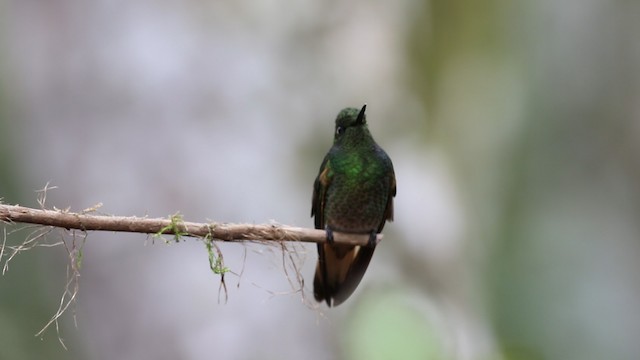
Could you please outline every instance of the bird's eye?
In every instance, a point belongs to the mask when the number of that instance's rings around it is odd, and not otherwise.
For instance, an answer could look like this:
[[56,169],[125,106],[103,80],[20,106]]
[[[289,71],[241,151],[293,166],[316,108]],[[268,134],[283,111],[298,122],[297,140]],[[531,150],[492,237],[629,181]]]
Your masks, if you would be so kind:
[[344,132],[344,128],[340,126],[339,125],[336,129],[336,135],[340,135]]

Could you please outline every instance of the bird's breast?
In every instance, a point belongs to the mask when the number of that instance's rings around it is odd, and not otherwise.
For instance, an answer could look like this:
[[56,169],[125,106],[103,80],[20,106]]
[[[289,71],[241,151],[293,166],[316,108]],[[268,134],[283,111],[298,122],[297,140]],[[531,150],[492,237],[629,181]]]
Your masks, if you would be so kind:
[[345,163],[343,168],[336,171],[327,192],[325,219],[328,225],[335,230],[339,230],[351,232],[369,232],[378,228],[380,223],[384,221],[384,216],[390,183],[388,178],[375,162],[365,159],[349,163]]

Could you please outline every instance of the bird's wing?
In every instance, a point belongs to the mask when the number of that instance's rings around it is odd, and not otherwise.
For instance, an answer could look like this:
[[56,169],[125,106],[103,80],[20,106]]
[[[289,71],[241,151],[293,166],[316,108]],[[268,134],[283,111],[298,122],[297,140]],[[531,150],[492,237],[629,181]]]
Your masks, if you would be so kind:
[[396,194],[396,180],[394,171],[392,170],[390,177],[391,178],[385,211],[383,219],[378,229],[378,233],[382,232],[382,231],[387,220],[389,221],[393,221],[394,215],[393,198]]
[[319,173],[314,183],[314,186],[312,198],[312,203],[311,216],[315,216],[314,220],[315,228],[319,229],[323,229],[325,225],[324,212],[326,197],[326,192],[331,182],[332,174],[328,154],[321,164]]

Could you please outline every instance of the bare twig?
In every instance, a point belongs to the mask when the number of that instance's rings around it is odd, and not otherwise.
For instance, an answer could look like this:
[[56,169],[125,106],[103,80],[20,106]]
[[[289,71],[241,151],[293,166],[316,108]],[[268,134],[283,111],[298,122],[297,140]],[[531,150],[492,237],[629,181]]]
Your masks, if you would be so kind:
[[[259,225],[249,224],[205,223],[185,222],[178,216],[174,216],[169,219],[96,215],[84,213],[76,213],[60,210],[35,209],[21,206],[0,204],[0,221],[16,223],[27,223],[69,229],[75,229],[85,231],[104,231],[127,232],[154,234],[163,234],[205,238],[221,241],[292,241],[321,243],[326,241],[325,231],[321,230],[274,224],[265,224]],[[334,232],[334,239],[336,243],[355,245],[367,245],[369,234],[355,234]],[[383,237],[379,233],[378,242]]]
[[[224,292],[226,302],[228,296],[224,274],[231,271],[225,266],[222,253],[215,241],[239,242],[246,241],[271,242],[282,249],[282,264],[286,277],[295,293],[301,293],[304,301],[304,280],[301,275],[298,263],[301,259],[299,254],[288,251],[286,241],[321,243],[326,241],[325,231],[277,224],[256,224],[201,223],[183,221],[182,216],[178,214],[173,215],[166,219],[158,218],[111,216],[94,214],[101,204],[76,213],[58,209],[49,210],[45,208],[46,190],[54,188],[47,185],[39,193],[38,202],[40,209],[0,203],[0,221],[10,225],[22,223],[30,225],[8,232],[5,226],[2,231],[0,242],[0,260],[3,260],[2,274],[6,273],[10,261],[21,252],[29,250],[37,246],[51,246],[64,245],[69,259],[67,267],[67,281],[57,310],[50,320],[35,336],[42,336],[51,325],[55,325],[60,343],[66,348],[61,336],[58,322],[63,313],[76,302],[79,287],[80,269],[82,262],[82,250],[88,231],[104,231],[142,233],[156,235],[172,235],[177,242],[183,237],[194,237],[202,239],[207,248],[211,270],[221,277],[220,290]],[[369,240],[369,234],[355,234],[334,232],[333,236],[336,243],[352,245],[366,245]],[[71,230],[72,240],[63,240],[53,243],[46,243],[45,239],[56,228]],[[7,245],[7,235],[25,228],[33,229],[19,245]],[[378,234],[377,241],[381,241],[382,235]]]

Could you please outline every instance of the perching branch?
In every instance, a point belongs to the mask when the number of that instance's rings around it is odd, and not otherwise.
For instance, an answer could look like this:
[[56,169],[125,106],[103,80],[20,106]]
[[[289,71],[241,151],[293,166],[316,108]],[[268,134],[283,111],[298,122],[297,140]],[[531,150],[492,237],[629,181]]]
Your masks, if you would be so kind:
[[[95,213],[99,205],[78,213],[57,209],[49,210],[45,209],[46,191],[52,188],[47,185],[40,193],[38,200],[41,209],[30,208],[17,205],[8,205],[0,203],[0,221],[10,225],[17,223],[40,225],[30,232],[21,244],[16,246],[7,244],[7,235],[14,231],[8,232],[4,226],[3,235],[0,239],[0,258],[4,263],[1,274],[6,273],[10,261],[18,254],[38,246],[49,246],[64,245],[68,253],[69,263],[67,267],[67,282],[57,311],[50,320],[36,335],[40,336],[54,323],[61,345],[66,348],[59,331],[59,319],[68,308],[75,303],[78,294],[80,269],[82,263],[84,242],[88,231],[103,231],[141,233],[155,235],[174,235],[176,241],[183,237],[193,237],[202,239],[207,248],[211,270],[220,277],[220,288],[226,296],[227,292],[225,274],[231,271],[225,266],[222,254],[215,241],[237,242],[244,241],[274,241],[282,247],[284,253],[287,248],[285,241],[322,243],[326,241],[326,234],[324,230],[312,229],[275,224],[255,225],[251,224],[205,223],[185,222],[178,213],[168,219],[97,215]],[[286,265],[286,259],[283,254],[283,267],[292,286],[303,294],[304,283],[295,260],[289,255],[291,265]],[[352,245],[367,245],[369,241],[369,234],[354,234],[334,232],[333,236],[336,243]],[[61,240],[53,244],[44,244],[43,239],[55,229],[78,230],[83,234],[77,235],[75,231],[71,231],[71,238]],[[288,266],[296,272],[294,281],[289,277]],[[382,235],[378,233],[377,241],[382,240]]]
[[[214,240],[235,242],[240,241],[292,241],[321,243],[326,241],[326,234],[323,230],[294,227],[285,225],[271,224],[254,225],[250,224],[206,223],[185,222],[178,216],[174,216],[170,219],[115,216],[95,215],[84,212],[79,213],[57,210],[36,209],[15,205],[0,204],[0,221],[11,223],[25,223],[86,231],[107,231],[158,234],[207,238]],[[334,242],[352,245],[367,245],[369,234],[354,234],[334,232]],[[382,236],[380,233],[377,240],[381,240]]]

